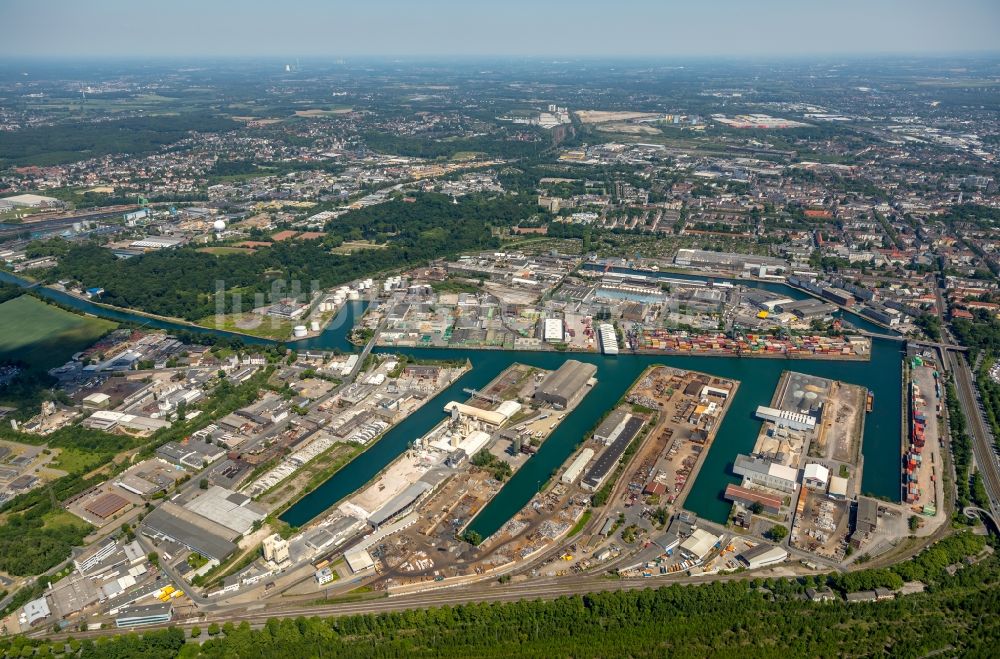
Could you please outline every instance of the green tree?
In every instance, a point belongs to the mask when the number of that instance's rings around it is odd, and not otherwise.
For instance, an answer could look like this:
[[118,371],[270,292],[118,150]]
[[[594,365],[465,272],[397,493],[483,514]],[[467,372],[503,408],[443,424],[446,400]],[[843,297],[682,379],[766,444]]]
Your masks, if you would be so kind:
[[774,525],[768,532],[767,534],[769,538],[776,542],[781,542],[788,535],[788,531],[786,527],[782,525]]

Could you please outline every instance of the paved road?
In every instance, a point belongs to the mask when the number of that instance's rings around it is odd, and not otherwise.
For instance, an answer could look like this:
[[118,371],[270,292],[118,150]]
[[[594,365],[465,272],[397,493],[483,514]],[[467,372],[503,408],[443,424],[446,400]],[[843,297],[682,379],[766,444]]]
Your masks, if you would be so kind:
[[955,353],[950,353],[959,401],[968,423],[968,429],[971,435],[976,464],[982,476],[989,498],[990,510],[995,520],[1000,518],[1000,474],[992,436],[985,422],[979,404],[978,394],[971,371],[966,360]]
[[[199,605],[205,605],[209,604],[211,600],[197,593],[166,560],[159,561],[159,568],[173,583],[175,587],[181,590],[194,602]],[[136,533],[136,538],[146,554],[156,551],[156,549],[152,542],[145,536],[140,533]]]
[[352,382],[360,372],[364,365],[365,361],[373,349],[380,334],[384,330],[388,320],[388,313],[379,323],[371,339],[367,342],[362,351],[358,356],[358,360],[348,379],[344,382]]

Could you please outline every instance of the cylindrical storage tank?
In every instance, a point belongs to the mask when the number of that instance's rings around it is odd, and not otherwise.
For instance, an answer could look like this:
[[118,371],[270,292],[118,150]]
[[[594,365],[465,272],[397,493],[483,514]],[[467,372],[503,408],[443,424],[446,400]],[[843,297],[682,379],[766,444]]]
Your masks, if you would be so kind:
[[318,321],[312,321],[310,326],[312,331],[315,332],[319,331],[320,327],[320,325]]
[[293,337],[298,338],[305,337],[307,334],[307,330],[306,326],[302,325],[298,325],[293,327]]

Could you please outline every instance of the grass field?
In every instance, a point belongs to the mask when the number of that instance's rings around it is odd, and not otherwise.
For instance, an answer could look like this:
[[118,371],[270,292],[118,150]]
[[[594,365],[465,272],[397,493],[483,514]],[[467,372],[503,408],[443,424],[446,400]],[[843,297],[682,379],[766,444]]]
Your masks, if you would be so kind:
[[91,452],[74,448],[62,448],[53,450],[59,450],[58,456],[49,464],[50,467],[72,473],[84,473],[98,466],[101,461],[100,457]]
[[330,250],[334,253],[347,255],[361,250],[372,249],[383,249],[389,246],[385,243],[379,244],[371,241],[361,240],[359,241],[345,241],[339,246]]
[[287,339],[291,336],[293,326],[300,323],[278,319],[273,317],[265,317],[250,313],[242,314],[227,314],[220,317],[213,315],[198,320],[196,324],[213,329],[242,333],[253,336],[281,340]]
[[253,254],[255,250],[247,248],[220,246],[215,247],[207,247],[198,249],[199,252],[212,254],[217,256],[221,255],[240,254],[246,255]]
[[43,528],[51,528],[61,526],[74,526],[84,528],[91,526],[88,523],[65,510],[59,509],[45,513],[42,517],[43,521]]
[[101,319],[82,316],[68,312],[26,294],[0,304],[0,359],[15,359],[26,363],[33,368],[49,369],[64,363],[75,353],[89,346],[105,333],[116,327],[115,323]]

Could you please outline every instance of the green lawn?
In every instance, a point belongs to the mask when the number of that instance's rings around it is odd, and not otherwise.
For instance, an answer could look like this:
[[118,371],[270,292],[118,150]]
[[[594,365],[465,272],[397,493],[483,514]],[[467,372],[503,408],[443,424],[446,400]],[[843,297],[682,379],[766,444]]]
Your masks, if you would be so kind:
[[26,294],[0,304],[0,359],[14,359],[22,361],[34,368],[48,369],[63,364],[75,353],[89,346],[105,333],[116,327],[115,323],[101,319],[82,316],[68,312]]
[[73,474],[84,473],[99,466],[101,458],[92,452],[87,451],[75,448],[59,448],[59,455],[49,464],[52,468],[62,470]]
[[65,510],[60,509],[46,512],[42,517],[43,521],[43,528],[53,528],[63,526],[72,526],[82,528],[86,528],[90,526],[88,523]]
[[214,247],[209,247],[201,248],[197,251],[212,254],[216,256],[234,254],[241,254],[245,255],[252,254],[255,250],[246,248],[223,246],[218,246]]

